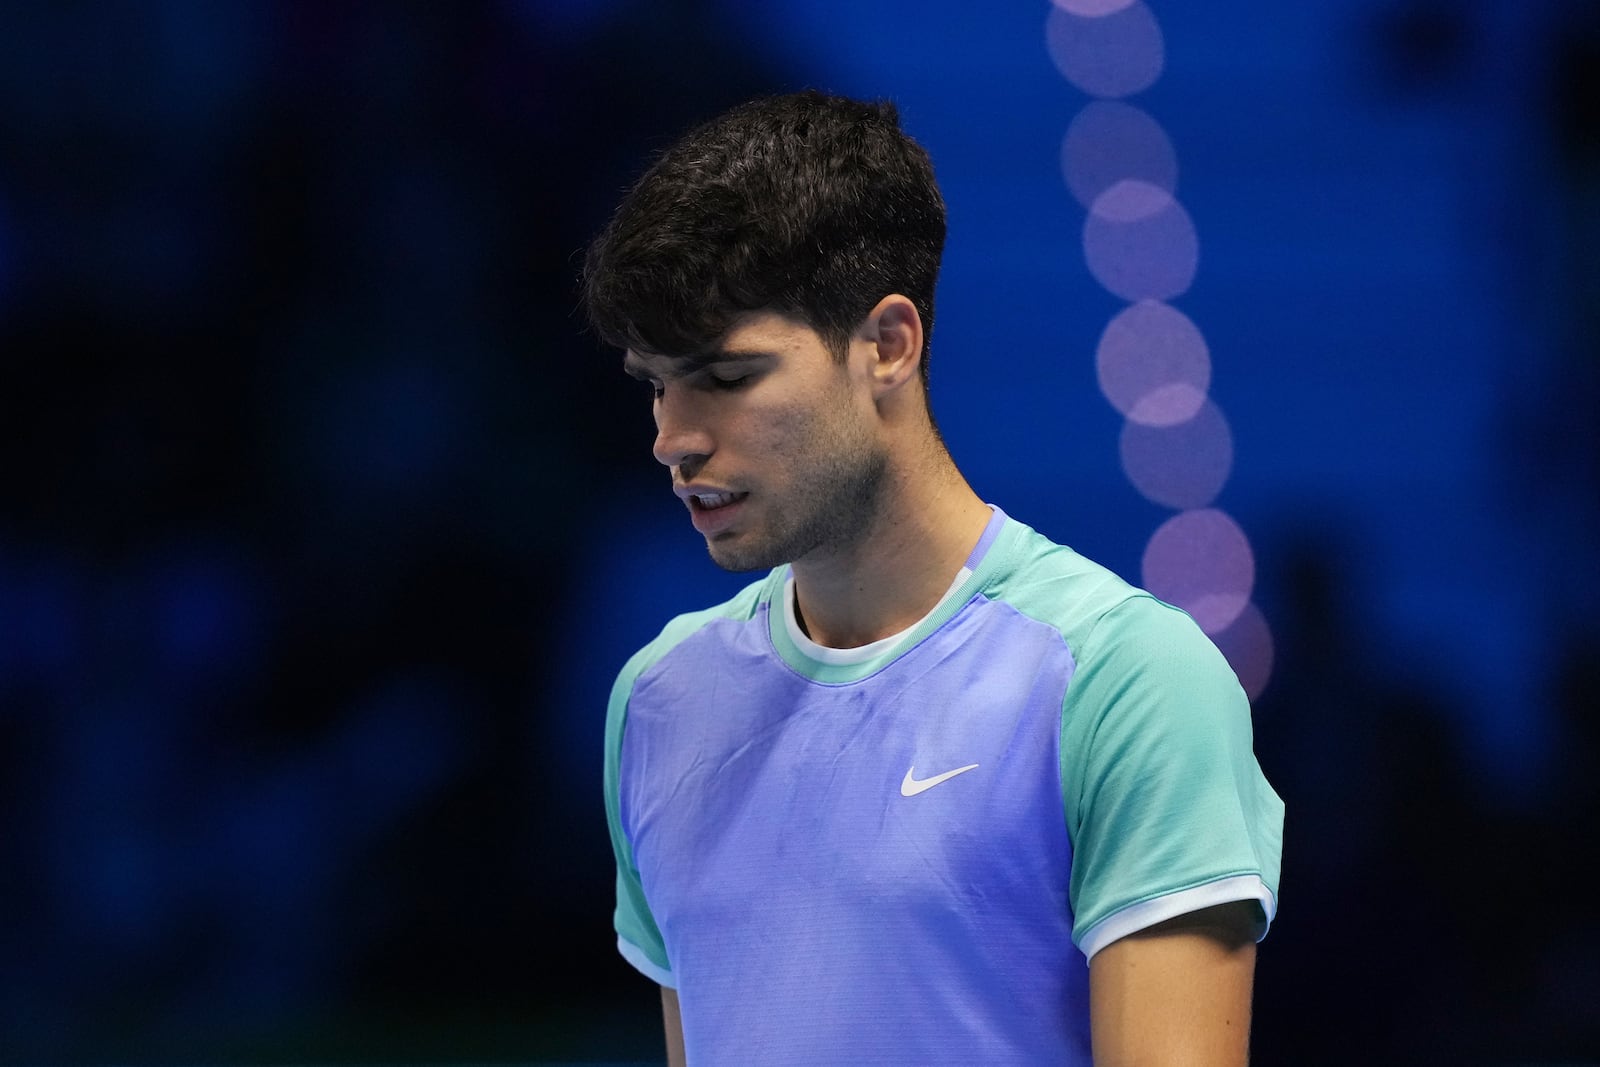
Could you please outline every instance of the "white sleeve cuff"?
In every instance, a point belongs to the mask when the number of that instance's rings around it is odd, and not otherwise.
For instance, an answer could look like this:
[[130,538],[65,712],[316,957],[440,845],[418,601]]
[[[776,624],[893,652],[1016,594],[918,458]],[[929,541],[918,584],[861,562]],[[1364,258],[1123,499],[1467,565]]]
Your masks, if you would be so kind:
[[1241,900],[1254,900],[1260,905],[1262,917],[1254,934],[1258,942],[1264,937],[1276,910],[1275,897],[1257,874],[1233,876],[1134,904],[1113,913],[1090,928],[1081,941],[1080,948],[1089,960],[1107,944],[1171,918],[1216,905]]
[[632,965],[644,975],[664,987],[676,989],[677,983],[671,971],[658,965],[639,947],[619,936],[617,944],[619,953]]

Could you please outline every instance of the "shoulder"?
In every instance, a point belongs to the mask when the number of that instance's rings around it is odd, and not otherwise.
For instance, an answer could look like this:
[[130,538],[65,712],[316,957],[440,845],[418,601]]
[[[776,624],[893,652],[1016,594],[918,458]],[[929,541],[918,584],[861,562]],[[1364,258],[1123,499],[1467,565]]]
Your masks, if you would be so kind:
[[1058,631],[1077,660],[1103,635],[1128,628],[1157,627],[1175,620],[1189,621],[1186,615],[1126,581],[1112,571],[1064,545],[1053,542],[1034,529],[1013,519],[994,548],[997,559],[983,590],[988,597]]
[[695,646],[697,638],[721,621],[747,622],[759,616],[762,605],[772,602],[774,589],[781,589],[786,568],[780,568],[753,582],[721,604],[676,616],[666,624],[656,637],[630,657],[619,672],[610,692],[605,721],[605,787],[609,804],[614,804],[618,787],[622,743],[631,704],[635,703],[635,691],[641,679],[685,648]]
[[655,638],[632,655],[625,663],[618,675],[612,691],[612,712],[617,713],[619,700],[625,705],[628,695],[640,677],[720,621],[747,622],[757,617],[763,606],[778,600],[787,568],[780,567],[752,582],[726,601],[706,608],[678,615],[669,621]]

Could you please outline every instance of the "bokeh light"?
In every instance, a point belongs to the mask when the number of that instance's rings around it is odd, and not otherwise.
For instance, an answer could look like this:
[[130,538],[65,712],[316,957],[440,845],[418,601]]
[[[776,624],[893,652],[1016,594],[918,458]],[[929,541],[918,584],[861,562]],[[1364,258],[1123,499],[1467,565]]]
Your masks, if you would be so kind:
[[1250,600],[1254,585],[1255,567],[1253,552],[1244,533],[1233,519],[1216,508],[1179,512],[1156,530],[1146,548],[1142,564],[1142,584],[1154,595],[1187,611],[1208,635],[1220,633],[1233,624]]
[[1054,0],[1055,6],[1070,13],[1087,18],[1096,18],[1114,14],[1132,5],[1136,0]]
[[1231,472],[1233,459],[1232,435],[1225,418],[1213,402],[1204,401],[1193,419],[1171,426],[1147,426],[1131,421],[1125,422],[1119,443],[1123,469],[1136,488],[1150,501],[1176,509],[1205,508],[1216,499]]
[[1073,0],[1072,8],[1082,7],[1098,12],[1105,7],[1111,10],[1088,17],[1058,3],[1052,6],[1047,22],[1046,35],[1049,54],[1062,75],[1089,95],[1104,98],[1120,98],[1146,89],[1158,79],[1164,66],[1165,52],[1161,30],[1153,14],[1142,1],[1118,5],[1112,0],[1097,3],[1090,0]]
[[1207,344],[1196,325],[1174,306],[1148,299],[1132,305],[1114,317],[1103,332],[1096,353],[1097,377],[1104,396],[1125,418],[1145,426],[1172,426],[1192,419],[1206,399],[1211,377],[1211,363]]
[[1254,703],[1265,689],[1274,665],[1275,647],[1270,628],[1258,607],[1252,602],[1246,605],[1234,622],[1220,632],[1211,635],[1212,639],[1232,667],[1247,696]]
[[1198,271],[1199,245],[1193,222],[1177,199],[1178,160],[1169,135],[1150,114],[1119,99],[1149,87],[1161,76],[1165,58],[1162,31],[1148,6],[1136,0],[1054,0],[1046,25],[1047,50],[1066,80],[1098,99],[1084,105],[1062,138],[1059,167],[1070,192],[1087,210],[1081,244],[1088,268],[1101,287],[1130,303],[1104,329],[1096,349],[1096,374],[1102,393],[1125,420],[1118,447],[1124,473],[1145,499],[1180,512],[1152,534],[1143,558],[1143,584],[1154,594],[1187,610],[1208,635],[1228,633],[1229,660],[1252,699],[1263,689],[1271,669],[1271,634],[1250,599],[1254,583],[1254,557],[1246,536],[1228,515],[1211,508],[1231,474],[1234,454],[1231,428],[1219,407],[1209,399],[1212,366],[1208,346],[1198,326],[1167,302],[1189,290]]
[[1104,288],[1127,301],[1169,300],[1185,292],[1193,282],[1198,266],[1198,239],[1189,215],[1168,191],[1148,182],[1129,178],[1113,185],[1095,200],[1086,219],[1083,238],[1084,252],[1091,273]]
[[1069,126],[1062,143],[1061,163],[1064,180],[1080,204],[1089,209],[1103,192],[1122,179],[1138,179],[1175,194],[1178,172],[1175,150],[1164,129],[1143,110],[1121,101],[1103,100],[1090,103],[1082,109]]

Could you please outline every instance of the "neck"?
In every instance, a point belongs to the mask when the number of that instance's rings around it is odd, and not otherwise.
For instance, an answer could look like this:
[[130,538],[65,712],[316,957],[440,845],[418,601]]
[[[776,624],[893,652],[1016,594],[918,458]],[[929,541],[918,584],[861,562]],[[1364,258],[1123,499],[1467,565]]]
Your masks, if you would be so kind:
[[962,477],[942,448],[918,469],[893,475],[873,521],[856,544],[794,562],[796,603],[804,629],[817,644],[838,648],[858,647],[902,631],[927,614],[943,595],[979,539],[992,514]]

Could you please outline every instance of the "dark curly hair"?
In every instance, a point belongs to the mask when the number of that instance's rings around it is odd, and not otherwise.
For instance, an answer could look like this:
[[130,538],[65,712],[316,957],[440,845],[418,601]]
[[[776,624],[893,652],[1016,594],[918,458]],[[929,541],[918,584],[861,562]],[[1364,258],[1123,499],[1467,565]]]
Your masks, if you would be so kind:
[[926,151],[900,129],[897,108],[890,102],[870,103],[811,91],[750,101],[691,131],[657,159],[626,195],[608,225],[588,249],[583,275],[584,298],[591,323],[604,340],[620,347],[664,355],[692,355],[712,347],[741,313],[765,309],[789,314],[810,326],[841,361],[854,330],[883,296],[898,292],[914,302],[924,326],[922,373],[925,382],[935,289],[946,232],[945,207]]

